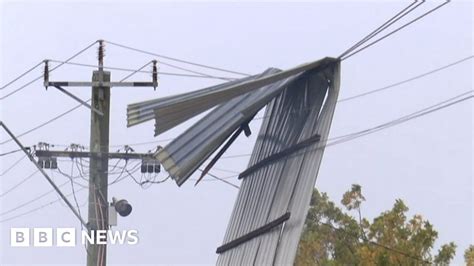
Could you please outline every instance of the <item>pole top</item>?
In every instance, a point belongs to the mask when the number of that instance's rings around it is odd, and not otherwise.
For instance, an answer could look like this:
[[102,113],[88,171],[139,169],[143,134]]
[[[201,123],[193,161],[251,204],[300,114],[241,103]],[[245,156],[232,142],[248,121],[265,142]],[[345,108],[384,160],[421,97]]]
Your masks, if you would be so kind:
[[104,52],[104,41],[102,40],[98,40],[99,44],[98,53],[98,62],[99,70],[103,70],[103,59],[105,55]]

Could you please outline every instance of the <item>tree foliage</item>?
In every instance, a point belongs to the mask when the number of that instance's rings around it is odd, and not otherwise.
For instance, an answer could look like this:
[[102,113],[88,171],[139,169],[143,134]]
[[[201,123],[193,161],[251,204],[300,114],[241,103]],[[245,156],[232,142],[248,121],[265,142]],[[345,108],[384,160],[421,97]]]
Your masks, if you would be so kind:
[[[432,225],[420,215],[414,215],[411,219],[407,217],[408,208],[402,200],[397,199],[391,209],[381,213],[371,221],[362,217],[361,208],[365,199],[360,185],[352,185],[352,189],[343,194],[341,202],[345,210],[338,207],[328,198],[327,194],[314,190],[303,233],[299,244],[298,253],[295,263],[297,265],[421,265],[448,265],[455,254],[456,245],[452,242],[444,245],[434,254],[433,247],[438,235]],[[466,251],[465,258],[473,263],[474,250],[472,246],[470,252]]]
[[468,249],[465,251],[464,256],[465,262],[467,266],[474,266],[474,245],[470,245]]

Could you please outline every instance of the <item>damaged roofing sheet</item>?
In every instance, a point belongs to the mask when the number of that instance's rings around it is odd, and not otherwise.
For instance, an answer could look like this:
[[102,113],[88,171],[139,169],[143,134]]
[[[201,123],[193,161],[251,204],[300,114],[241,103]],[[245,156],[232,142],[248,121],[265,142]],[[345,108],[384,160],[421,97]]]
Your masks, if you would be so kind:
[[[328,135],[339,91],[339,64],[336,64],[328,80],[321,72],[311,74],[301,79],[295,87],[288,87],[267,106],[264,120],[250,160],[249,168],[268,157],[282,152],[315,136],[319,136],[320,141],[312,143],[288,156],[258,168],[243,179],[222,246],[218,250],[219,255],[217,265],[292,265],[295,257],[299,241],[323,154],[325,142]],[[221,249],[227,244],[258,231],[273,223],[273,227],[265,232],[254,237],[229,249]],[[286,220],[278,224],[274,222],[286,216]]]
[[285,71],[273,72],[269,75],[259,75],[253,76],[195,91],[178,95],[151,100],[128,105],[127,110],[127,125],[130,127],[150,120],[155,118],[156,122],[155,136],[162,133],[187,120],[209,109],[236,97],[290,77],[308,70],[320,67],[334,60],[329,58],[324,59],[298,66]]
[[156,157],[174,180],[180,186],[235,132],[240,133],[243,126],[251,120],[258,111],[267,106],[265,115],[258,138],[253,150],[248,169],[241,174],[242,184],[233,211],[222,246],[218,248],[218,265],[288,265],[293,263],[300,235],[324,150],[324,145],[328,135],[339,91],[339,60],[330,58],[323,59],[284,71],[269,69],[261,74],[189,93],[128,105],[128,125],[131,126],[155,118],[155,136],[207,110],[214,108],[205,116],[156,153]]

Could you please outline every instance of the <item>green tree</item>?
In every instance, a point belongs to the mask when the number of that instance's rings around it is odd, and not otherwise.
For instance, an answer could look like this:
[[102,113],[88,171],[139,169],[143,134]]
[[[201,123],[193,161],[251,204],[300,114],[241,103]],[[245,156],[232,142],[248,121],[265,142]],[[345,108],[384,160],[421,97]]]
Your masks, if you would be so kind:
[[[345,209],[337,207],[328,197],[326,193],[321,193],[315,189],[313,193],[303,233],[300,241],[295,265],[417,265],[448,265],[455,254],[456,245],[452,242],[444,245],[433,255],[433,247],[438,235],[432,225],[420,215],[415,215],[409,219],[407,216],[408,208],[402,200],[397,199],[391,209],[382,213],[371,221],[363,217],[361,209],[363,202],[366,200],[362,193],[361,185],[352,185],[352,189],[343,194],[341,202]],[[474,251],[471,249],[470,253],[466,252],[466,262],[468,257],[472,260]],[[356,216],[352,216],[351,212],[355,212]]]
[[474,266],[474,245],[470,245],[468,249],[467,248],[464,254],[464,256],[465,262],[467,266]]

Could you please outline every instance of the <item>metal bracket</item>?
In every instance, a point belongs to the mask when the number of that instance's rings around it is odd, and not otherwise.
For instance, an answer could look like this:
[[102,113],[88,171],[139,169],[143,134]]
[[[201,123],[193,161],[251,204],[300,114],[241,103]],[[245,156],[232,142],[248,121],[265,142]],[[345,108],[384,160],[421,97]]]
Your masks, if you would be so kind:
[[58,85],[54,85],[54,87],[58,89],[60,91],[69,96],[83,105],[87,107],[93,111],[97,114],[101,116],[103,116],[103,113],[99,110],[94,107],[93,107],[86,102],[69,92],[64,89]]

